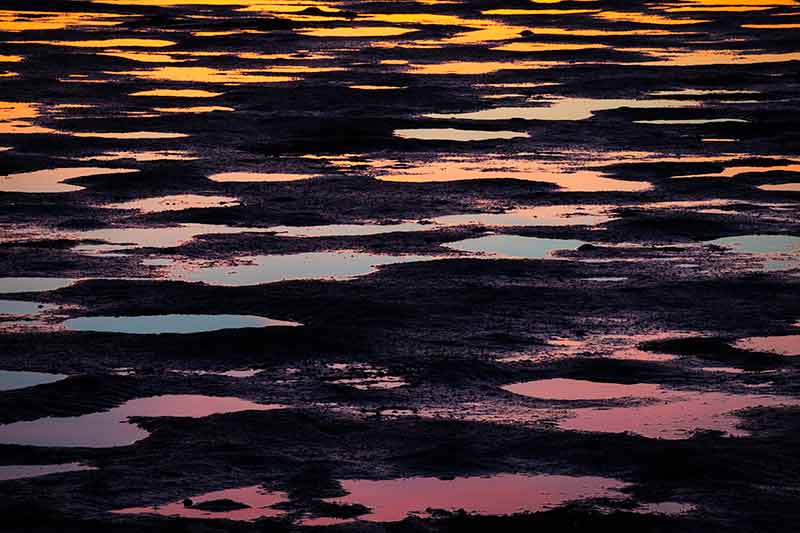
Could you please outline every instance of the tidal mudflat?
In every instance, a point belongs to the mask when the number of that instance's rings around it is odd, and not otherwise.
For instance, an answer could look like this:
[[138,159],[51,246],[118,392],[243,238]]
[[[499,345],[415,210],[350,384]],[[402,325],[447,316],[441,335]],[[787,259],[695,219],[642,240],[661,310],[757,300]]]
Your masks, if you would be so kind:
[[797,473],[800,469],[800,140],[798,87],[800,4],[794,0],[519,1],[93,0],[4,1],[0,13],[0,530],[15,533],[338,531],[420,533],[550,531],[791,532],[800,520]]

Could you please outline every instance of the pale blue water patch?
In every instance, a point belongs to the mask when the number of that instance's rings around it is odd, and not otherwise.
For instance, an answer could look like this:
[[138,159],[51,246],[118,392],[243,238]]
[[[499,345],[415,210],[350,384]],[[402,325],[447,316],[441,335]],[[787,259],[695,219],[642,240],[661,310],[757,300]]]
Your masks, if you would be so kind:
[[26,277],[5,277],[0,279],[0,293],[10,294],[14,293],[35,292],[43,292],[60,289],[70,286],[78,281],[77,279],[67,278]]
[[506,257],[540,259],[550,257],[555,251],[564,250],[574,250],[587,243],[577,240],[556,239],[510,235],[489,235],[481,237],[468,239],[446,244],[445,247],[466,252],[482,253]]
[[119,406],[107,411],[72,417],[46,417],[31,421],[17,422],[0,426],[0,444],[12,444],[34,446],[83,447],[108,447],[129,445],[147,437],[149,433],[140,427],[128,421],[129,417],[189,417],[196,418],[225,413],[252,410],[263,411],[286,408],[282,405],[272,404],[261,404],[233,397],[218,397],[198,395],[165,395],[131,400]]
[[14,465],[0,466],[0,481],[4,481],[37,477],[51,474],[71,472],[79,471],[96,470],[96,468],[78,463],[66,463],[64,464],[34,465]]
[[432,260],[436,257],[413,255],[383,255],[345,251],[331,251],[284,255],[266,255],[237,258],[235,264],[220,266],[199,266],[190,262],[176,263],[167,270],[167,278],[206,283],[211,285],[242,286],[292,280],[325,279],[346,279],[375,272],[378,267],[390,264]]
[[35,302],[12,300],[0,300],[0,316],[6,315],[9,316],[24,316],[35,315],[47,310],[54,308],[55,306],[48,304],[43,304]]
[[65,379],[67,375],[20,371],[10,371],[0,370],[0,391],[4,391],[20,389],[34,386],[56,382]]
[[744,235],[740,236],[727,237],[704,242],[704,244],[721,246],[735,251],[741,253],[766,254],[779,253],[795,253],[800,252],[800,237],[788,235]]
[[276,320],[258,316],[225,314],[213,315],[191,314],[167,314],[165,315],[126,316],[103,316],[83,317],[66,320],[61,324],[65,329],[75,331],[108,332],[134,334],[151,334],[170,333],[183,334],[214,331],[226,329],[257,328],[275,326],[300,326],[301,324],[294,322]]

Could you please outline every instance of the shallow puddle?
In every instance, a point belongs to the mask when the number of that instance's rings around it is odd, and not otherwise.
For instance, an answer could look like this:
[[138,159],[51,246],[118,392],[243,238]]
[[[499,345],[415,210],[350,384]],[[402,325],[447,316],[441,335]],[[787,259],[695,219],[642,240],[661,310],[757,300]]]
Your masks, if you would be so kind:
[[151,90],[140,91],[129,94],[129,96],[144,97],[186,98],[211,98],[219,96],[225,93],[219,92],[214,92],[205,90],[191,89],[153,89]]
[[187,417],[198,418],[218,414],[250,410],[263,411],[285,408],[285,406],[273,404],[261,404],[232,397],[220,397],[197,395],[165,395],[131,400],[111,410],[74,417],[47,417],[32,421],[17,422],[0,426],[0,443],[34,446],[63,447],[83,447],[98,448],[130,445],[147,437],[150,433],[127,420],[131,417]]
[[289,182],[305,180],[314,178],[319,176],[312,174],[271,173],[243,172],[228,172],[210,175],[209,178],[212,181],[225,183],[232,182],[243,182],[268,183],[277,182]]
[[107,161],[130,160],[143,162],[158,161],[187,161],[199,159],[199,156],[187,151],[173,150],[164,150],[162,151],[110,151],[94,156],[89,156],[78,159],[84,161]]
[[242,257],[223,265],[205,265],[201,262],[182,261],[174,263],[164,270],[165,278],[225,286],[244,286],[293,280],[328,279],[342,280],[373,273],[381,266],[390,264],[434,260],[435,256],[401,255],[384,255],[346,251],[332,251],[282,255],[269,255]]
[[248,233],[268,233],[273,231],[267,228],[254,228],[207,224],[182,224],[177,226],[153,227],[129,227],[89,230],[78,233],[70,234],[74,238],[91,241],[96,240],[103,241],[108,244],[82,244],[75,247],[76,251],[87,253],[100,253],[119,252],[143,247],[164,248],[175,247],[187,243],[201,235],[239,234]]
[[789,397],[767,395],[735,394],[720,392],[687,391],[664,388],[659,385],[627,385],[577,380],[540,380],[503,387],[507,390],[512,387],[521,395],[541,399],[576,400],[585,399],[613,399],[635,401],[634,405],[594,407],[583,407],[565,410],[557,424],[560,429],[594,432],[611,433],[630,432],[650,438],[671,439],[684,439],[701,430],[715,430],[729,436],[749,436],[748,432],[738,427],[741,421],[734,412],[744,409],[762,406],[800,405],[800,400]]
[[164,333],[179,334],[186,334],[230,329],[255,328],[281,326],[296,327],[302,325],[295,322],[276,320],[258,316],[248,315],[216,314],[202,315],[196,314],[167,314],[165,315],[130,316],[103,316],[83,317],[66,320],[61,325],[66,329],[72,331],[107,332],[112,333],[139,334],[160,334]]
[[740,254],[747,254],[758,259],[762,262],[761,269],[769,271],[791,270],[800,267],[800,237],[788,235],[742,235],[744,236],[727,237],[705,242],[703,244],[723,247]]
[[657,109],[668,108],[697,107],[699,102],[685,100],[607,99],[567,98],[558,100],[546,100],[539,102],[531,102],[545,104],[538,106],[514,107],[498,107],[474,112],[460,113],[439,113],[423,115],[427,118],[440,119],[471,120],[489,121],[496,120],[510,120],[514,119],[552,121],[578,121],[591,118],[596,112],[625,108],[653,108]]
[[528,138],[529,134],[524,132],[506,131],[493,131],[471,130],[448,128],[423,128],[421,129],[399,129],[394,131],[394,135],[400,138],[405,139],[436,141],[452,141],[463,142],[497,140],[505,140],[519,138]]
[[601,170],[588,169],[576,166],[575,162],[511,158],[501,158],[496,156],[467,158],[459,157],[445,157],[435,161],[404,162],[387,160],[371,162],[376,171],[376,179],[383,181],[414,183],[445,182],[469,180],[504,179],[513,179],[546,183],[553,183],[565,192],[630,192],[645,191],[653,188],[649,182],[624,180],[611,178]]
[[565,206],[541,206],[515,209],[501,213],[489,213],[454,215],[441,216],[430,219],[433,224],[443,226],[481,225],[497,227],[552,226],[592,225],[602,224],[613,219],[607,212],[608,206],[595,206],[589,205],[583,206],[567,205]]
[[277,233],[278,236],[285,237],[304,238],[346,236],[364,236],[400,232],[411,232],[431,230],[431,227],[415,222],[401,222],[390,224],[371,223],[359,224],[333,224],[314,226],[276,226],[267,228],[268,231]]
[[198,519],[224,519],[238,521],[250,521],[262,518],[284,516],[285,511],[273,508],[274,505],[288,501],[288,494],[281,492],[266,491],[262,486],[254,486],[220,490],[190,497],[191,505],[184,500],[161,505],[128,508],[112,511],[119,514],[147,514]]
[[99,175],[126,174],[140,172],[135,169],[123,169],[88,167],[77,167],[73,168],[58,168],[0,176],[0,192],[43,193],[61,193],[79,191],[85,188],[81,186],[68,184],[63,182],[71,179]]
[[34,302],[15,300],[0,300],[0,317],[4,317],[11,316],[15,317],[30,316],[35,316],[55,309],[57,306],[50,304],[46,304]]
[[800,356],[800,335],[785,335],[781,336],[771,336],[743,338],[736,342],[736,347],[746,350],[758,352],[765,352],[778,354],[786,356]]
[[0,466],[0,481],[4,481],[31,478],[54,474],[81,471],[96,470],[96,468],[76,463],[66,463],[62,464],[36,465],[16,465]]
[[571,379],[555,378],[508,385],[501,388],[515,394],[549,400],[602,400],[631,397],[639,397],[659,394],[661,390],[660,385],[637,383],[639,384],[628,384],[608,383]]
[[132,131],[130,132],[73,132],[69,134],[75,137],[88,138],[117,139],[126,140],[149,140],[187,138],[189,135],[181,133],[161,132],[143,131]]
[[475,238],[444,244],[444,247],[460,251],[486,254],[500,257],[513,258],[540,259],[551,258],[554,252],[562,250],[576,250],[586,242],[575,240],[555,239],[509,235],[487,235],[487,236]]
[[0,279],[0,294],[8,294],[30,292],[45,292],[65,288],[72,285],[78,281],[77,279],[65,278],[27,277],[5,277]]
[[102,207],[113,209],[122,209],[137,210],[143,213],[154,213],[172,211],[177,211],[198,208],[219,208],[237,206],[241,204],[238,198],[226,196],[211,196],[192,194],[185,194],[183,195],[174,195],[134,200],[118,203],[105,205]]
[[6,391],[26,388],[56,382],[65,379],[67,375],[43,373],[38,372],[16,371],[10,371],[0,370],[0,391]]
[[757,188],[765,191],[778,192],[800,192],[800,183],[786,183],[782,184],[770,184],[758,186]]
[[557,507],[571,501],[595,498],[622,498],[623,494],[619,490],[628,486],[624,482],[608,478],[584,476],[500,474],[488,477],[459,477],[447,480],[430,477],[420,477],[382,480],[340,480],[341,485],[348,495],[325,500],[337,504],[360,504],[370,508],[370,512],[358,518],[373,522],[393,522],[402,520],[410,514],[428,516],[428,509],[440,509],[454,511],[461,509],[467,512],[490,515],[506,515],[522,512],[536,512]]

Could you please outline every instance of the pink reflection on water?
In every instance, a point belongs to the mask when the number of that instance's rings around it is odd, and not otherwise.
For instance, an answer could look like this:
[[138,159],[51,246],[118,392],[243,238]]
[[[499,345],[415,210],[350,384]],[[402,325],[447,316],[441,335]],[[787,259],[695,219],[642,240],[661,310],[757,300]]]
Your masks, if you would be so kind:
[[743,394],[734,394],[722,392],[690,391],[674,390],[651,384],[635,384],[631,385],[566,379],[548,379],[510,385],[502,388],[513,393],[543,400],[591,400],[636,399],[636,405],[611,406],[568,409],[558,423],[561,429],[596,432],[613,433],[630,432],[651,438],[674,439],[689,438],[693,432],[700,430],[716,430],[730,436],[748,436],[748,432],[738,427],[740,420],[734,413],[739,410],[761,406],[800,405],[800,400],[783,396]]
[[618,491],[628,485],[624,482],[608,478],[588,476],[537,475],[502,474],[489,477],[461,477],[449,480],[427,477],[420,477],[384,480],[344,480],[340,482],[349,495],[328,501],[341,504],[361,504],[371,508],[371,513],[360,518],[374,522],[389,522],[402,520],[410,513],[424,513],[428,509],[464,510],[473,513],[503,515],[526,511],[535,512],[561,505],[569,501],[591,498],[611,498],[623,496]]
[[0,443],[36,446],[99,447],[126,446],[147,437],[149,433],[135,424],[128,422],[129,417],[203,417],[218,414],[249,410],[263,411],[282,408],[286,406],[271,404],[260,404],[233,397],[217,397],[198,395],[164,395],[131,400],[111,410],[74,417],[47,417],[32,421],[17,422],[0,426]]
[[663,390],[659,385],[642,383],[631,384],[606,383],[572,379],[557,378],[513,384],[501,388],[513,393],[536,398],[552,400],[602,400],[619,398],[648,396],[661,394]]
[[740,339],[736,344],[737,347],[747,350],[761,352],[769,352],[779,354],[786,356],[800,356],[800,335],[786,335],[784,336],[777,336],[755,337]]
[[749,432],[738,427],[740,420],[734,412],[739,410],[756,407],[771,407],[783,405],[800,405],[800,400],[788,397],[714,392],[673,392],[668,396],[668,401],[634,407],[582,408],[570,410],[570,417],[558,424],[562,429],[611,433],[630,432],[651,438],[670,439],[682,439],[690,437],[693,432],[700,430],[715,430],[734,437],[749,436]]
[[[251,521],[261,518],[282,516],[286,512],[271,506],[288,501],[288,494],[281,492],[266,491],[260,485],[246,487],[234,488],[211,492],[191,497],[192,506],[186,506],[183,501],[174,502],[159,506],[148,506],[128,508],[112,511],[119,514],[153,514],[165,516],[178,516],[186,518],[205,519],[224,519],[240,521]],[[213,511],[197,508],[198,504],[220,501],[227,500],[243,504],[244,508],[219,511]]]

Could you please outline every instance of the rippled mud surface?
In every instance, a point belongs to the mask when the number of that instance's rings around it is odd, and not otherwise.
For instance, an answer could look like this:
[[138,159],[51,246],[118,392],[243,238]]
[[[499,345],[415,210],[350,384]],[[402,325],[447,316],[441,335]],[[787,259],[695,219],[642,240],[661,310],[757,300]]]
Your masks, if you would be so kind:
[[794,531],[800,518],[797,474],[800,470],[800,126],[799,122],[800,6],[795,0],[546,1],[54,0],[4,0],[0,15],[0,529],[11,532],[336,531],[366,532],[603,531]]

